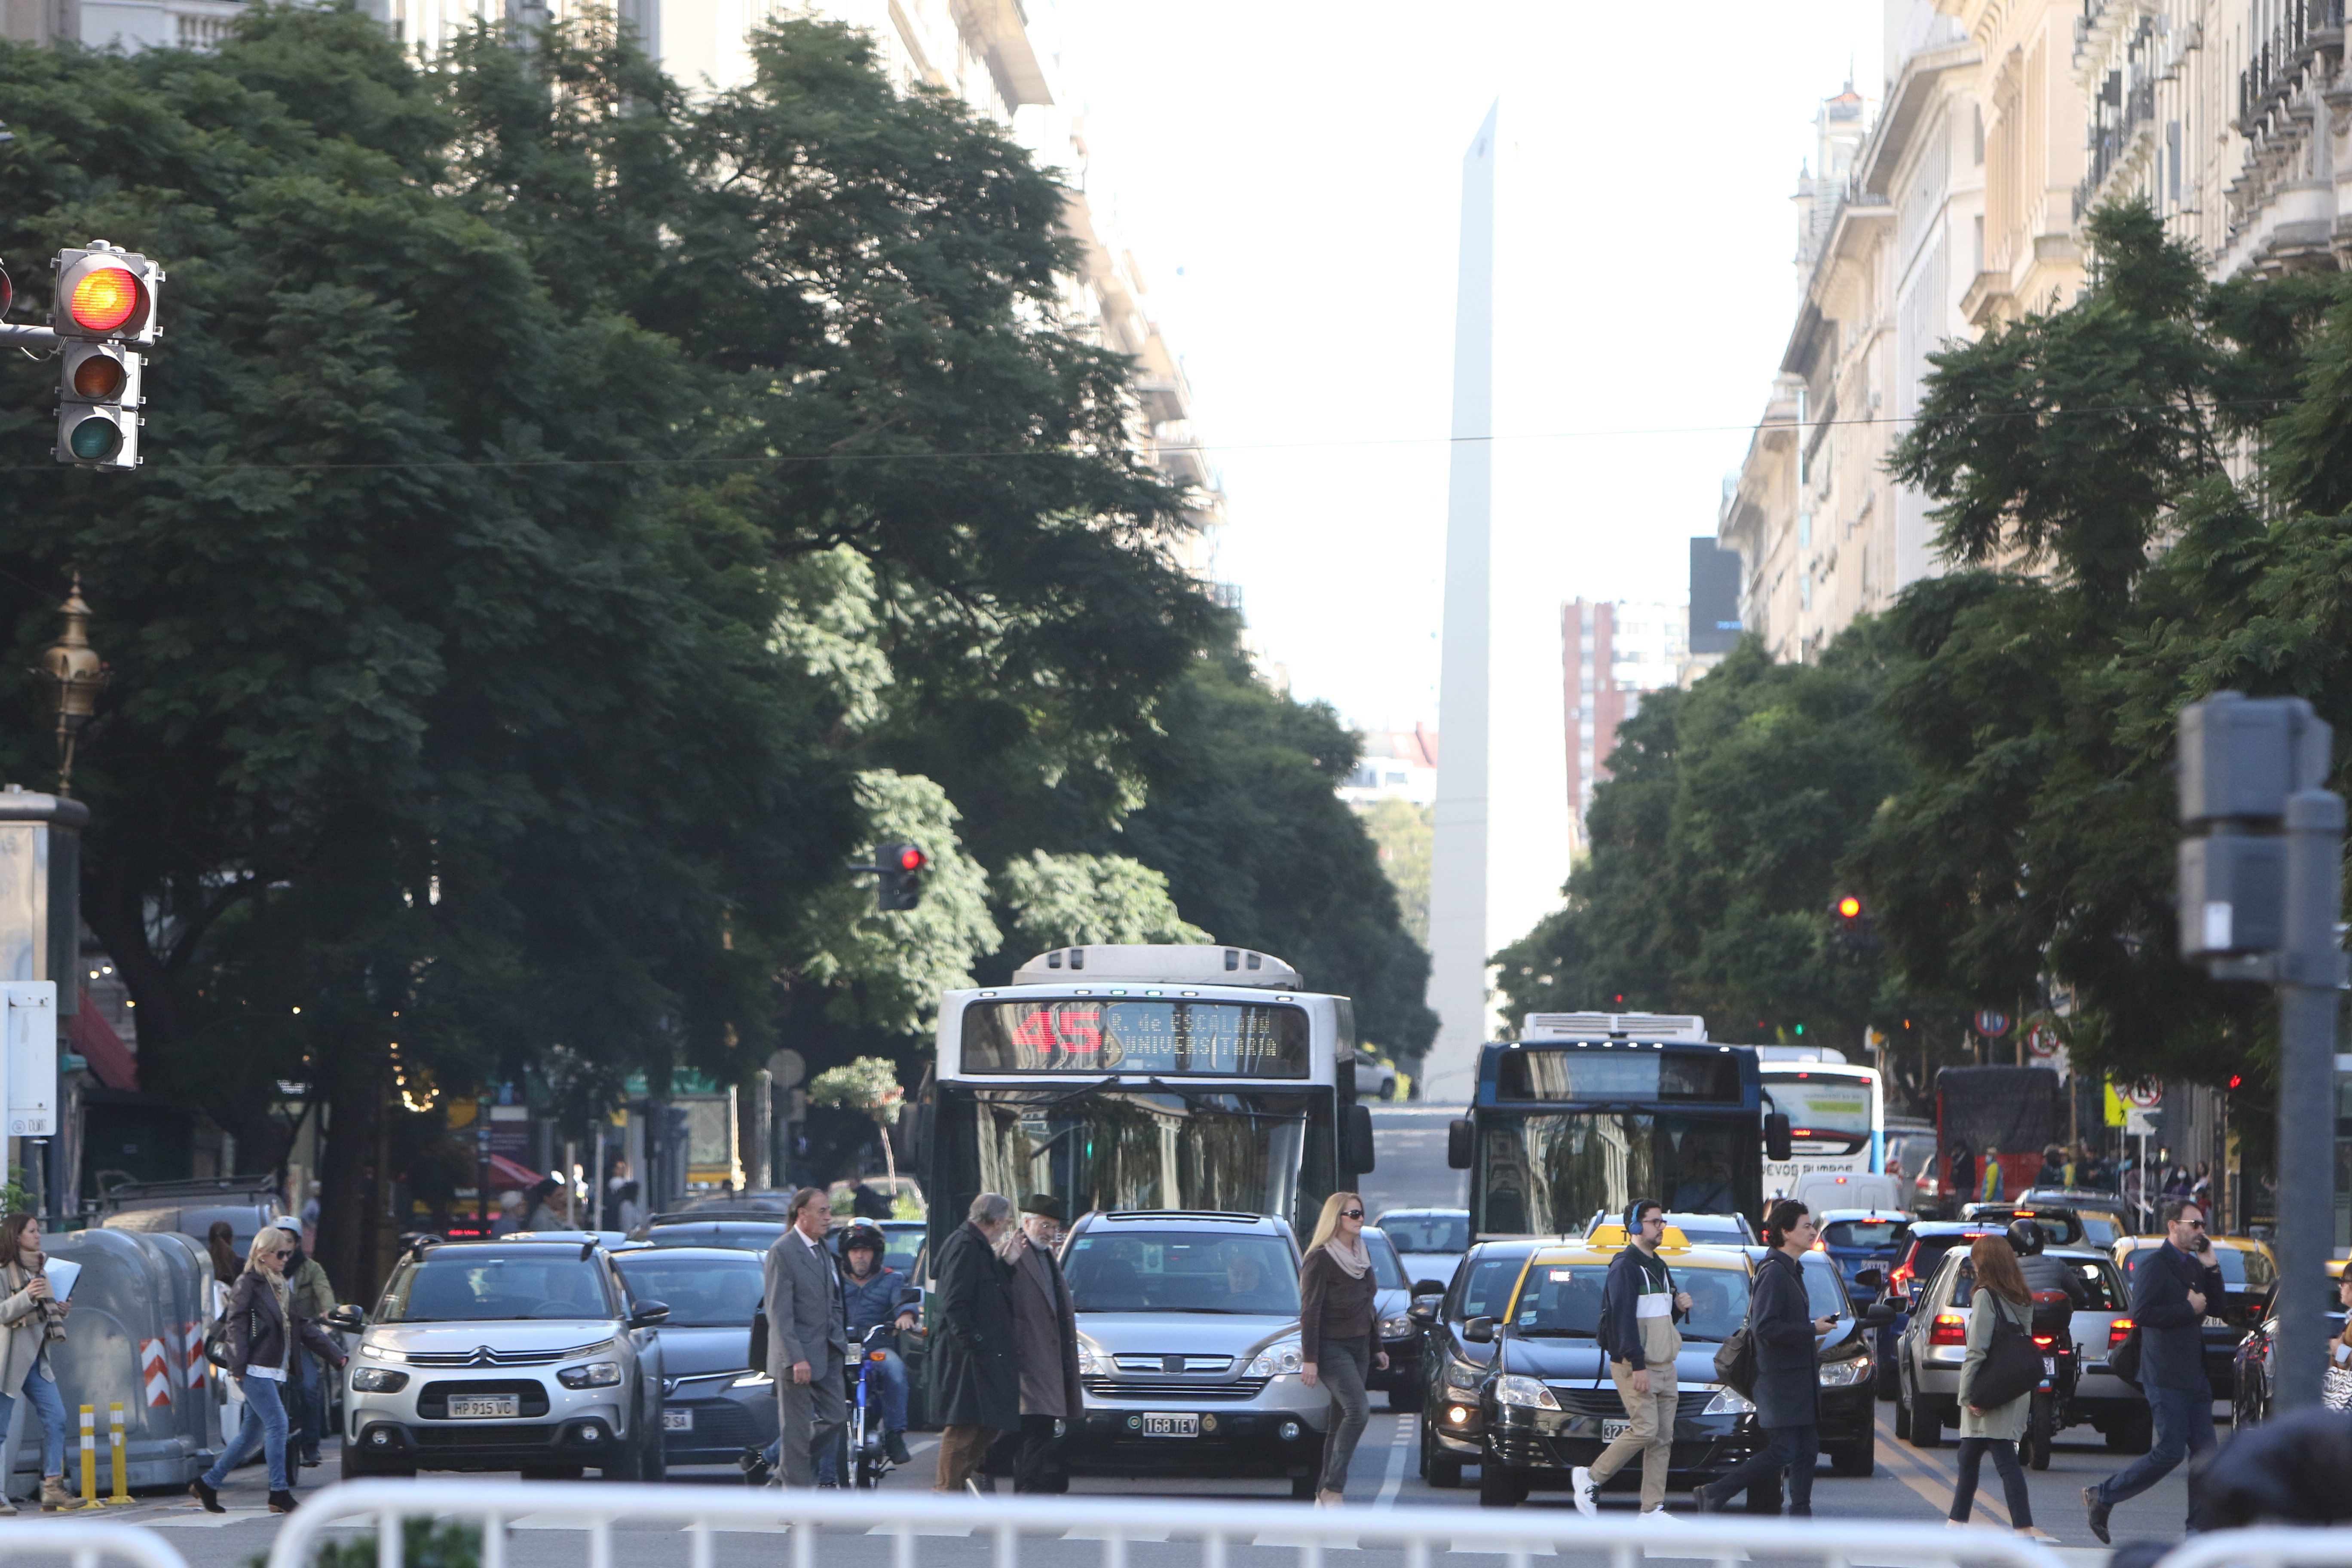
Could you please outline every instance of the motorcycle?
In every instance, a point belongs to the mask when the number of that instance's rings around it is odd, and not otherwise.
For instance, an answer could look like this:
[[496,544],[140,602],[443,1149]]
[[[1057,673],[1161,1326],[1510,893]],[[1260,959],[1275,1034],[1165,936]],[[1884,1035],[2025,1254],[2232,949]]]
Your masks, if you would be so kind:
[[2046,1470],[2051,1463],[2053,1443],[2057,1433],[2082,1418],[2074,1405],[2081,1373],[2082,1352],[2071,1336],[2072,1305],[2063,1291],[2035,1292],[2032,1339],[2042,1354],[2042,1375],[2031,1396],[2027,1427],[2020,1446],[2020,1456],[2033,1470]]
[[844,1438],[848,1485],[861,1489],[877,1487],[881,1477],[895,1468],[885,1450],[879,1401],[869,1397],[874,1391],[874,1368],[895,1344],[895,1331],[887,1321],[867,1330],[857,1344],[852,1346],[844,1363],[850,1397]]

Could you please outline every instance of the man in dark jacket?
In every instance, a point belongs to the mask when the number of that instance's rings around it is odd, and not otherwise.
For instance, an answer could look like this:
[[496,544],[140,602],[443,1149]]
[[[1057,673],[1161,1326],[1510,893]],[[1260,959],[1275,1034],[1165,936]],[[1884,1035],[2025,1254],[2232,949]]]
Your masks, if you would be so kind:
[[966,1221],[942,1244],[935,1273],[941,1312],[931,1349],[932,1393],[942,1428],[934,1490],[964,1490],[997,1433],[1019,1428],[1021,1405],[1010,1269],[999,1258],[995,1247],[1011,1223],[1013,1205],[1001,1194],[982,1193],[972,1200]]
[[1643,1199],[1628,1209],[1630,1244],[1612,1259],[1605,1278],[1599,1338],[1622,1403],[1631,1417],[1629,1429],[1606,1447],[1589,1468],[1578,1467],[1571,1471],[1572,1493],[1579,1510],[1591,1516],[1598,1512],[1594,1492],[1638,1453],[1643,1457],[1642,1512],[1661,1511],[1668,1481],[1675,1419],[1677,1407],[1676,1361],[1683,1342],[1674,1324],[1691,1310],[1692,1297],[1677,1289],[1658,1248],[1665,1226],[1661,1205]]
[[2210,1385],[2205,1371],[2202,1325],[2210,1303],[2220,1299],[2227,1287],[2211,1259],[2204,1214],[2194,1203],[2177,1198],[2165,1201],[2158,1211],[2168,1232],[2165,1244],[2142,1257],[2134,1269],[2131,1314],[2141,1338],[2140,1378],[2155,1424],[2151,1450],[2121,1472],[2083,1490],[2090,1529],[2102,1543],[2109,1541],[2108,1520],[2114,1505],[2147,1491],[2187,1458],[2215,1446]]
[[1789,1512],[1795,1517],[1811,1517],[1811,1491],[1818,1453],[1818,1338],[1835,1326],[1834,1317],[1811,1318],[1801,1261],[1818,1234],[1805,1205],[1781,1198],[1770,1205],[1763,1236],[1769,1251],[1756,1269],[1747,1322],[1756,1350],[1757,1375],[1751,1396],[1756,1407],[1756,1426],[1767,1436],[1768,1445],[1714,1482],[1694,1489],[1694,1504],[1699,1512],[1717,1511],[1736,1493],[1751,1486],[1774,1483],[1785,1470]]
[[1057,1423],[1078,1424],[1084,1408],[1077,1357],[1074,1303],[1054,1254],[1066,1212],[1058,1198],[1033,1194],[1021,1203],[1021,1236],[1013,1255],[1011,1285],[1020,1390],[1020,1430],[999,1440],[998,1448],[1013,1450],[990,1468],[999,1473],[1009,1463],[1016,1492],[1066,1491],[1068,1483],[1055,1463]]

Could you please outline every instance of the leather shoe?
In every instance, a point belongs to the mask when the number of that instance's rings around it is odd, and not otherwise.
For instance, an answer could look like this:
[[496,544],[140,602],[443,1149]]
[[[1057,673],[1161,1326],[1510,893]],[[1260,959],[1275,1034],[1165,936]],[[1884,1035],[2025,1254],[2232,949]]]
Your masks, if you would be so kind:
[[2087,1511],[2088,1527],[2096,1539],[2103,1544],[2111,1543],[2108,1525],[2112,1504],[2101,1500],[2095,1487],[2084,1487],[2082,1494]]
[[884,1435],[884,1447],[887,1456],[894,1465],[904,1467],[913,1464],[903,1433],[888,1432]]
[[1705,1514],[1721,1511],[1723,1503],[1704,1486],[1694,1487],[1692,1495],[1694,1512]]

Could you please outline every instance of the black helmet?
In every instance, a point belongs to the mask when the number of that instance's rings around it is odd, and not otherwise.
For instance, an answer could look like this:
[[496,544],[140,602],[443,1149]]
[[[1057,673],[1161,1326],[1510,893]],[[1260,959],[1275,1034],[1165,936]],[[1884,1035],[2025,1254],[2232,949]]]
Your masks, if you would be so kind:
[[2045,1238],[2040,1227],[2031,1219],[2017,1219],[2007,1227],[2006,1236],[2013,1250],[2021,1257],[2029,1257],[2040,1254],[2043,1249]]
[[871,1222],[860,1220],[854,1223],[845,1230],[840,1244],[840,1252],[845,1263],[852,1248],[869,1247],[875,1254],[877,1268],[887,1255],[887,1247],[883,1233]]

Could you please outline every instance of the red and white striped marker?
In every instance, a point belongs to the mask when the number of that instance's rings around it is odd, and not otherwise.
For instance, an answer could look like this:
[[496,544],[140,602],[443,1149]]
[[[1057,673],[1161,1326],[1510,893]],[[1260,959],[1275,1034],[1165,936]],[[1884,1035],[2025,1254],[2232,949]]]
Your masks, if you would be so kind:
[[205,1332],[201,1322],[185,1322],[182,1326],[184,1387],[192,1389],[202,1388],[206,1383],[208,1363],[204,1352]]
[[142,1373],[149,1405],[152,1407],[170,1405],[173,1379],[170,1356],[165,1342],[159,1338],[141,1341]]

